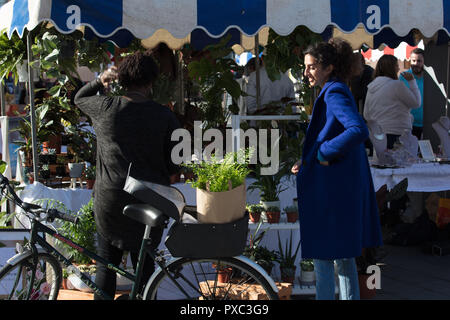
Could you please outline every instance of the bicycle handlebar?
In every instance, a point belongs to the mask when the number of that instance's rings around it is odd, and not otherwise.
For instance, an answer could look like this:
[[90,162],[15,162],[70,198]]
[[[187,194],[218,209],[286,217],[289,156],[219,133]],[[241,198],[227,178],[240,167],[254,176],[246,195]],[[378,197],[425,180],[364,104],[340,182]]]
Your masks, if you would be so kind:
[[14,189],[9,182],[8,178],[4,177],[2,173],[0,173],[0,186],[5,187],[9,190],[8,191],[12,196],[16,204],[20,207],[25,211],[33,214],[37,216],[41,213],[47,213],[47,222],[53,222],[55,218],[70,222],[76,224],[78,221],[78,217],[62,212],[61,212],[56,209],[45,209],[38,205],[29,203],[23,202],[16,193]]

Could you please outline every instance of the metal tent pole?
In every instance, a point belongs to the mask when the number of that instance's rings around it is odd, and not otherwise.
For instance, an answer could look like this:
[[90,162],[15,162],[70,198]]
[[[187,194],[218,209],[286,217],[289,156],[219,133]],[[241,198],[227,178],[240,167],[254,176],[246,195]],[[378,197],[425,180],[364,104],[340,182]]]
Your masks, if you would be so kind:
[[260,77],[259,58],[259,37],[258,32],[255,36],[255,51],[256,59],[255,63],[256,81],[256,103],[257,109],[255,110],[259,110],[260,108]]
[[448,117],[448,110],[449,104],[448,97],[449,99],[449,94],[450,70],[450,42],[448,43],[447,54],[447,68],[446,87],[446,91],[447,95],[446,99],[445,112],[446,117]]
[[6,114],[6,101],[5,97],[3,80],[1,80],[0,83],[0,114],[1,116],[5,116]]
[[30,114],[32,142],[33,171],[34,181],[38,181],[38,163],[37,142],[36,117],[35,111],[34,98],[34,89],[33,76],[31,64],[32,60],[32,52],[31,47],[32,45],[31,32],[27,32],[27,46],[28,68],[28,88],[29,92]]

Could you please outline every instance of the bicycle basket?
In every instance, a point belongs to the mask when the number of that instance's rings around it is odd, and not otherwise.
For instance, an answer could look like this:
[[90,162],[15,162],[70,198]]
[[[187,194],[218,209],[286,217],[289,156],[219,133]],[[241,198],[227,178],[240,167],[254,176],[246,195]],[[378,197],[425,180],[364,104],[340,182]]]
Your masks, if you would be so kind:
[[248,214],[245,214],[243,218],[227,223],[220,224],[186,223],[186,216],[192,221],[196,219],[184,212],[182,220],[173,224],[168,233],[165,244],[173,257],[208,258],[230,257],[240,255],[243,253],[246,244],[248,229]]

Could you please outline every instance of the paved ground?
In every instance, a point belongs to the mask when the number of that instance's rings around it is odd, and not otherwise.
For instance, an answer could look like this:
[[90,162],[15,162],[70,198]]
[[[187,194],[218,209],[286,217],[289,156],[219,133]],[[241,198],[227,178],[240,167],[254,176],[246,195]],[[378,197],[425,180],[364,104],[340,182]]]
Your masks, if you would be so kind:
[[384,264],[381,265],[381,289],[377,293],[374,299],[379,300],[396,300],[400,299],[405,300],[435,300],[450,299],[450,255],[438,256],[425,253],[421,247],[413,247],[385,246],[389,253],[384,259]]
[[[371,300],[450,300],[450,255],[440,256],[432,255],[424,252],[421,246],[415,247],[389,246],[385,246],[388,254],[379,265],[381,270],[381,288]],[[293,299],[314,299],[314,296],[298,296]]]

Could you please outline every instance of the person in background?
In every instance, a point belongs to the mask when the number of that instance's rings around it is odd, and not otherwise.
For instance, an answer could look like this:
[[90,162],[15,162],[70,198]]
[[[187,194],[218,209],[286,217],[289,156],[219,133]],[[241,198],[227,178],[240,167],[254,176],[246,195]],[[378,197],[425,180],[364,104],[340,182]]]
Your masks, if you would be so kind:
[[[256,95],[257,95],[256,76],[256,71],[253,71],[249,76],[248,80],[246,93],[248,94],[245,98],[245,105],[247,114],[250,115],[262,109],[267,104],[273,101],[279,101],[283,98],[289,98],[294,99],[295,97],[294,84],[286,74],[281,74],[281,79],[273,81],[269,78],[262,59],[262,63],[259,70],[260,74],[260,106],[257,106]],[[256,67],[252,65],[252,69],[256,70]]]
[[[164,185],[170,185],[170,176],[177,172],[177,168],[171,161],[171,152],[173,145],[170,134],[179,127],[179,123],[170,109],[151,101],[152,84],[158,76],[159,70],[149,52],[138,52],[125,58],[118,67],[111,67],[98,78],[82,87],[75,96],[75,104],[92,119],[94,129],[97,136],[97,145],[96,176],[94,200],[94,210],[98,236],[97,253],[115,265],[119,265],[122,259],[123,251],[129,251],[135,271],[145,226],[123,215],[123,208],[130,203],[141,203],[123,189],[131,163],[131,175],[136,178]],[[99,263],[95,281],[97,286],[113,299],[116,289],[116,273]],[[96,95],[100,89],[107,88],[116,79],[123,86],[126,92],[124,96],[116,96]],[[154,262],[148,256],[144,263],[144,284],[154,270]],[[158,246],[162,235],[162,228],[152,228],[150,235],[154,249]],[[99,295],[94,295],[94,299],[99,299]]]
[[[424,76],[424,50],[419,48],[415,48],[411,53],[410,59],[411,65],[410,69],[406,72],[413,75],[416,83],[419,89],[421,97],[421,103],[419,107],[415,109],[411,109],[411,114],[413,115],[414,119],[412,130],[412,134],[414,134],[420,141],[422,137],[423,127],[423,98]],[[409,87],[410,82],[403,74],[398,78],[401,80]]]
[[291,170],[297,177],[297,186],[300,230],[303,259],[310,258],[314,259],[316,278],[316,300],[333,300],[335,296],[334,264],[336,262],[339,280],[340,300],[359,300],[358,274],[355,258],[361,256],[363,248],[382,246],[381,229],[373,184],[364,142],[368,136],[368,129],[358,110],[347,83],[351,76],[352,48],[346,41],[331,38],[330,43],[320,42],[307,48],[304,59],[305,67],[304,74],[310,85],[319,87],[321,91],[314,104],[312,117],[306,133],[301,161],[293,166]]
[[397,58],[392,55],[383,55],[378,61],[375,70],[374,79],[369,85],[364,110],[364,118],[368,121],[374,121],[380,125],[387,138],[387,148],[392,149],[395,143],[405,130],[412,130],[412,119],[411,110],[419,108],[421,101],[421,96],[415,80],[412,74],[407,72],[402,73],[403,77],[409,82],[409,89],[403,82],[398,79],[399,68]]
[[[352,56],[353,60],[354,70],[352,77],[350,81],[350,89],[353,95],[359,111],[362,116],[364,109],[364,104],[366,99],[367,91],[367,87],[369,83],[373,80],[373,74],[374,70],[370,65],[366,65],[364,56],[359,52],[355,52]],[[365,142],[365,146],[369,151],[369,156],[373,156],[373,146],[369,138]]]
[[350,88],[353,95],[359,111],[362,116],[363,110],[368,88],[367,87],[369,83],[373,80],[374,69],[370,66],[365,63],[365,58],[360,52],[356,52],[352,55],[355,67],[353,75],[350,81]]

